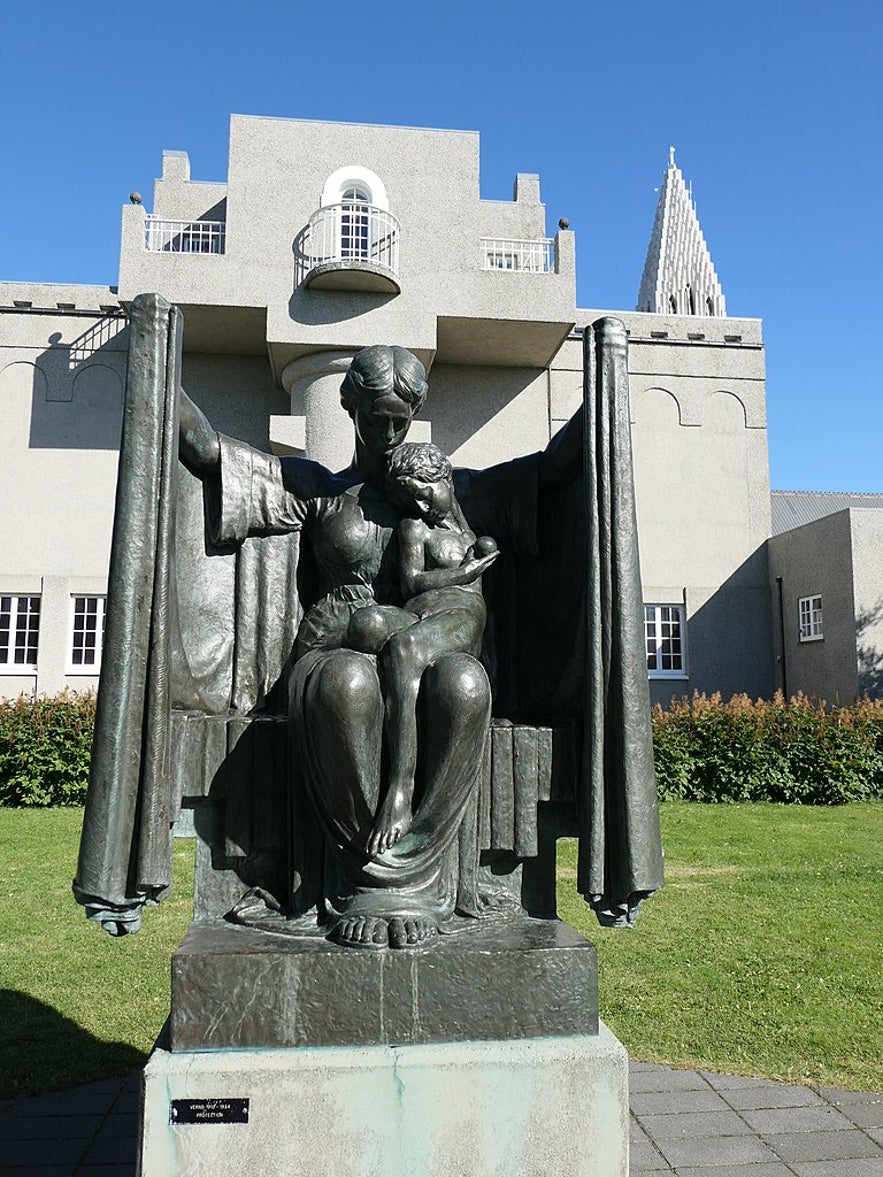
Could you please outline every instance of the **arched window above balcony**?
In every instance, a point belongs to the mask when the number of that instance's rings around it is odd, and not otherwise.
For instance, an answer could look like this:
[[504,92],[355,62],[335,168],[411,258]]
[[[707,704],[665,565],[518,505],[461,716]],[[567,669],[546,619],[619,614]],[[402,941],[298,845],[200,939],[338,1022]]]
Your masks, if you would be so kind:
[[388,212],[389,204],[385,187],[381,179],[369,169],[356,165],[348,165],[338,169],[329,176],[325,182],[320,199],[320,208],[339,204],[349,199],[347,195],[350,191],[358,192],[358,200]]

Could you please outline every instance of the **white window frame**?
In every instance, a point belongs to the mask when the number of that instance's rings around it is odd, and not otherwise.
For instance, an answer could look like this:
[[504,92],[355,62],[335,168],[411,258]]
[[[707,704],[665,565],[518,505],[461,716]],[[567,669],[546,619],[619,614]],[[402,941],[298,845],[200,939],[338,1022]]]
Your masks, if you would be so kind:
[[824,640],[822,598],[821,594],[814,594],[798,598],[798,639],[800,643],[819,641]]
[[[4,634],[0,633],[0,675],[31,675],[36,673],[39,642],[41,611],[41,594],[0,594],[0,604],[5,605],[8,601],[10,615],[8,631]],[[34,649],[33,661],[15,662],[18,643],[20,618],[23,622],[22,629],[25,640],[24,649],[26,653],[29,646],[33,645]],[[34,641],[30,641],[32,634]]]
[[[652,679],[687,679],[686,620],[686,609],[682,603],[644,603],[644,616],[645,644],[648,672],[648,677]],[[666,626],[676,625],[677,650],[666,649],[667,643],[671,641],[671,634],[666,632]],[[668,657],[678,664],[664,668],[663,663]]]
[[[100,671],[103,649],[104,633],[106,617],[106,596],[101,594],[72,594],[70,600],[70,612],[67,655],[67,675],[76,675],[97,676]],[[95,640],[93,652],[93,662],[75,661],[75,643],[78,636],[77,625],[78,613],[77,608],[78,602],[87,602],[95,601],[98,605],[93,615],[97,620],[94,628]],[[86,653],[86,645],[82,642],[82,653]],[[84,628],[83,635],[87,632]],[[87,612],[82,616],[88,616]]]
[[341,193],[341,203],[339,254],[342,259],[368,261],[371,256],[371,219],[369,210],[371,205],[371,192],[365,185],[353,182]]

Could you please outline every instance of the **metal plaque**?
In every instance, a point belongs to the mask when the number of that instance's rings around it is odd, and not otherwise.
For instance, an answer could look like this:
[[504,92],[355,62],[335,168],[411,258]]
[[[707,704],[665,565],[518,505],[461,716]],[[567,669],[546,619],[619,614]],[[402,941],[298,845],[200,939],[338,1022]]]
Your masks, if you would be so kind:
[[175,1124],[242,1123],[248,1123],[249,1098],[217,1098],[215,1099],[173,1099],[170,1105],[170,1123]]

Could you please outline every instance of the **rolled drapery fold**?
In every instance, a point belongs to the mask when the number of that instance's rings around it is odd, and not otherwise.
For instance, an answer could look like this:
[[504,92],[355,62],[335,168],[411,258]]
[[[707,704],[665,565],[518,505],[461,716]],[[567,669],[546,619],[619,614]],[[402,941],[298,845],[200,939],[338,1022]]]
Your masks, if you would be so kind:
[[109,602],[87,799],[74,894],[90,916],[115,935],[138,930],[141,906],[158,901],[171,886],[170,757],[170,654],[173,581],[174,520],[177,479],[177,390],[180,384],[182,313],[158,295],[142,295],[133,301],[130,316],[130,342],[109,579]]

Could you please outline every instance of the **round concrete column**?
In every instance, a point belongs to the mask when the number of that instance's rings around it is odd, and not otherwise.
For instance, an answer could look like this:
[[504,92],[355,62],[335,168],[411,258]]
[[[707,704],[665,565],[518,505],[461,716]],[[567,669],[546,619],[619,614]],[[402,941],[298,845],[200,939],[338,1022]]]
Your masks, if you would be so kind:
[[303,415],[305,422],[305,456],[321,463],[334,471],[345,468],[351,461],[354,450],[354,436],[350,419],[340,404],[340,386],[355,351],[325,351],[301,357],[287,365],[282,374],[282,384],[291,399],[291,413],[296,416]]

